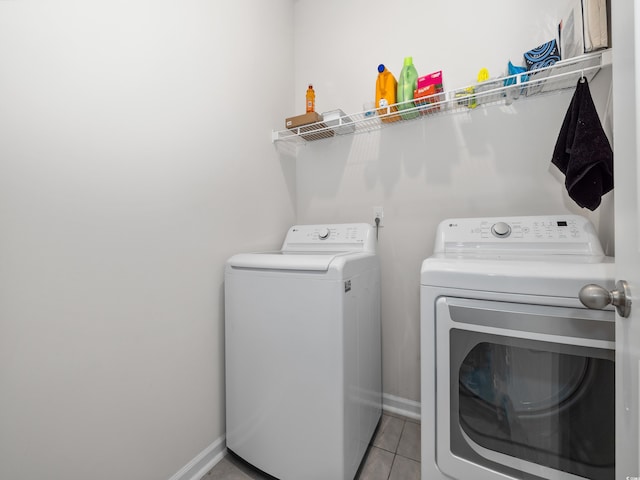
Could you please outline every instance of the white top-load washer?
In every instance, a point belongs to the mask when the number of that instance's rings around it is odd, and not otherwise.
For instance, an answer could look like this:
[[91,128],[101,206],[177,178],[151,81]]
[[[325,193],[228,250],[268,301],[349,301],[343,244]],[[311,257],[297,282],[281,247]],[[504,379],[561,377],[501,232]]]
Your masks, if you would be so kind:
[[234,453],[261,470],[282,480],[349,480],[354,478],[381,414],[380,271],[373,228],[365,224],[332,224],[291,226],[280,251],[234,255],[228,260],[225,271],[225,342],[227,447]]
[[593,283],[614,289],[614,260],[604,254],[592,223],[577,215],[555,216],[451,219],[441,222],[438,228],[434,254],[423,262],[421,273],[421,333],[422,479],[489,480],[500,479],[613,480],[615,475],[614,310],[588,310],[578,301],[578,293],[585,284]]

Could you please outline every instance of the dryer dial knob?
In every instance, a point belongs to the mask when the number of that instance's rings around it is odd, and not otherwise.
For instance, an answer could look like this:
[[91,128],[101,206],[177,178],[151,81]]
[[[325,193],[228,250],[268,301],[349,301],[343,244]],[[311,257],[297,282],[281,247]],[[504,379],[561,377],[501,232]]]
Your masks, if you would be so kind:
[[329,238],[330,236],[330,230],[327,228],[323,228],[319,231],[318,235],[321,240],[325,240]]
[[493,235],[499,238],[505,238],[509,236],[511,232],[511,228],[508,223],[502,222],[498,222],[491,227],[491,231]]

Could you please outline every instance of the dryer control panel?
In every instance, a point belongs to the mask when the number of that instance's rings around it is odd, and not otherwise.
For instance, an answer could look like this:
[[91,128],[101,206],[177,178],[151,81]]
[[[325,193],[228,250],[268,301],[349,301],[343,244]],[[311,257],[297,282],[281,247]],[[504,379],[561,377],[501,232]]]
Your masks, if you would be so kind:
[[605,255],[593,224],[585,218],[577,215],[563,215],[561,216],[534,216],[448,219],[440,223],[437,232],[434,253],[468,253],[485,254],[502,252],[520,255],[560,254],[565,255]]

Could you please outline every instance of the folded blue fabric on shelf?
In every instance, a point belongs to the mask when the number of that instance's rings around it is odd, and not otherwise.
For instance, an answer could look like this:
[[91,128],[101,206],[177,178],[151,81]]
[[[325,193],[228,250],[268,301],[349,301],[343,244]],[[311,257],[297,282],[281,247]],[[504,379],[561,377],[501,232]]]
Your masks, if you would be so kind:
[[524,59],[529,71],[550,66],[560,60],[560,56],[556,40],[554,39],[546,43],[524,53]]
[[[526,67],[517,66],[513,65],[510,60],[508,63],[508,77],[503,82],[505,86],[513,85],[517,83],[517,75],[527,71]],[[520,82],[522,83],[528,81],[528,75],[520,75]]]

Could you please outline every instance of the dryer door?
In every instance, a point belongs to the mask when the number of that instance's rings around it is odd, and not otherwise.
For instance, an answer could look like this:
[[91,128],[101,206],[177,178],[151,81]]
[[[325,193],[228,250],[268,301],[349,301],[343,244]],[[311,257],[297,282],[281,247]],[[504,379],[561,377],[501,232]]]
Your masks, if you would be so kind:
[[595,312],[582,309],[447,298],[440,298],[436,305],[437,369],[438,446],[449,446],[438,450],[438,465],[454,478],[533,478],[613,480],[615,471],[615,410],[613,316],[611,312]]

